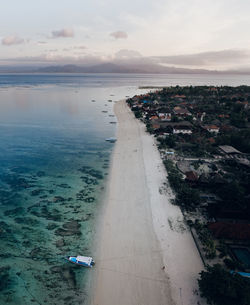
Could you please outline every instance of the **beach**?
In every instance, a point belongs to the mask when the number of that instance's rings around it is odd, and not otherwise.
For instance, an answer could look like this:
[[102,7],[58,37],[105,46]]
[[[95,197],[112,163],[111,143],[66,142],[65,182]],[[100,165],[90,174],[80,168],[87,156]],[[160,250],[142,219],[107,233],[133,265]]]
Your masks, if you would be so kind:
[[173,196],[170,188],[165,184],[167,175],[155,143],[154,138],[145,132],[145,125],[136,119],[124,101],[120,101],[115,104],[114,109],[118,121],[117,140],[114,148],[106,197],[101,224],[99,230],[98,247],[91,304],[98,305],[150,305],[154,304],[181,305],[205,304],[194,291],[197,290],[197,277],[203,266],[194,242],[190,233],[183,221],[183,217],[179,207],[172,205],[170,201]]

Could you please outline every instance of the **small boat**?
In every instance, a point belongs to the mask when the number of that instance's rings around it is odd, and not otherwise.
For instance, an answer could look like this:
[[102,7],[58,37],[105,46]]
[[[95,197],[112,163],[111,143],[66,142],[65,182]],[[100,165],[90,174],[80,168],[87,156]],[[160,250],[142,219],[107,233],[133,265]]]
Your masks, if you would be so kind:
[[110,137],[111,138],[106,138],[106,142],[107,141],[111,143],[114,143],[118,140],[116,138]]
[[104,110],[101,112],[105,113],[109,112]]
[[112,121],[108,123],[112,124],[116,124],[118,122]]
[[71,262],[78,265],[85,267],[87,267],[91,268],[95,263],[92,257],[80,256],[67,256],[66,259]]
[[112,100],[108,100],[108,102],[112,102]]
[[92,100],[92,102],[96,102],[96,100]]

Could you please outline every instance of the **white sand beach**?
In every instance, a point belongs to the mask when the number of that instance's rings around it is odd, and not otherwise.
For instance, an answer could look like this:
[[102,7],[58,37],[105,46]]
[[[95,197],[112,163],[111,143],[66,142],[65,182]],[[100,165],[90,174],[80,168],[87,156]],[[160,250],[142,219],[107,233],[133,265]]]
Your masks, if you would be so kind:
[[186,305],[205,304],[194,292],[197,287],[197,277],[203,266],[190,232],[184,227],[182,214],[179,208],[170,204],[171,190],[164,191],[160,190],[166,180],[166,172],[157,149],[151,136],[145,132],[145,127],[140,121],[136,119],[124,101],[115,103],[115,112],[118,122],[117,141],[114,149],[106,201],[98,241],[100,245],[97,255],[95,271],[95,277],[91,304],[98,305]]

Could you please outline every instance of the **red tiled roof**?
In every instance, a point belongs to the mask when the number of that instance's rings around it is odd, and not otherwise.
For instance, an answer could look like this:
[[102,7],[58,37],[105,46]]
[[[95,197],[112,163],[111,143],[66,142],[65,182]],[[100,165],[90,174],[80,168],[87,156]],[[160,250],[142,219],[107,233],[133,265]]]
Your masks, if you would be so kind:
[[215,125],[210,125],[208,126],[207,127],[207,128],[212,129],[219,129],[219,127]]

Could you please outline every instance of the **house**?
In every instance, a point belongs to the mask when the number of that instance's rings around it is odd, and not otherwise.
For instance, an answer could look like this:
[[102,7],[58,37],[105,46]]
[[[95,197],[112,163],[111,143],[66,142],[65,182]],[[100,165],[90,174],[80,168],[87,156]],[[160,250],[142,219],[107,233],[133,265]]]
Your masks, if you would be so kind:
[[189,126],[183,125],[176,125],[178,126],[174,126],[173,129],[173,134],[192,134],[192,130]]
[[171,121],[171,113],[159,113],[159,116],[160,120],[165,121]]
[[154,120],[158,120],[158,116],[154,115],[150,117],[149,120],[152,120],[150,121]]
[[192,114],[185,108],[183,108],[178,106],[177,106],[175,107],[174,107],[173,111],[175,115],[180,116],[188,116]]
[[161,121],[171,121],[171,111],[169,109],[165,108],[162,108],[158,109],[158,115]]
[[205,126],[205,128],[208,132],[218,134],[219,132],[219,127],[215,125],[209,125]]
[[176,94],[178,95],[172,96],[172,97],[175,101],[180,102],[181,102],[187,97],[184,95],[180,95]]

